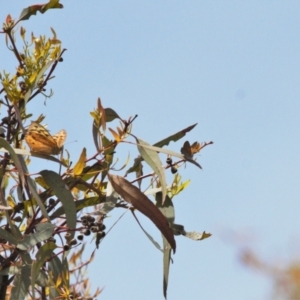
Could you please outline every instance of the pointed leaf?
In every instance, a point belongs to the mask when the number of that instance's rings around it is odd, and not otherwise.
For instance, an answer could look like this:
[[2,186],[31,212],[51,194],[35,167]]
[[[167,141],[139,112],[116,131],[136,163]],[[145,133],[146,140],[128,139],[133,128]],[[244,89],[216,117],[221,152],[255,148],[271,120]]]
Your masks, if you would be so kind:
[[210,237],[213,234],[208,233],[207,234],[204,230],[203,233],[193,232],[185,232],[184,236],[197,241],[205,239]]
[[38,243],[46,240],[51,237],[54,231],[55,225],[54,225],[50,223],[41,223],[36,226],[37,231],[34,233],[27,235],[24,236],[23,240],[22,240],[18,243],[17,248],[21,250],[27,251]]
[[99,127],[97,125],[95,120],[94,120],[92,129],[92,133],[95,146],[97,151],[100,152],[102,147],[101,142],[100,134],[99,129]]
[[98,111],[100,116],[100,120],[103,131],[105,134],[106,128],[106,116],[105,111],[101,103],[101,99],[99,97],[97,101]]
[[138,150],[143,158],[146,162],[152,169],[159,178],[160,184],[162,188],[162,201],[163,203],[167,192],[166,186],[166,182],[165,171],[160,160],[159,156],[156,151],[143,147],[146,146],[150,146],[149,144],[144,141],[137,139],[138,143]]
[[28,20],[32,15],[36,15],[37,11],[38,11],[43,14],[44,13],[49,9],[58,8],[63,8],[63,5],[59,3],[59,0],[50,0],[48,3],[39,5],[33,5],[26,8],[22,10],[21,14],[19,18],[19,21],[24,20]]
[[16,275],[14,279],[11,292],[10,299],[26,299],[26,296],[28,296],[28,292],[30,284],[30,273],[31,269],[30,265],[25,265],[22,267],[21,274]]
[[182,235],[196,241],[202,240],[210,237],[213,234],[207,233],[204,230],[203,233],[195,232],[186,232],[183,225],[173,223],[171,226],[174,234],[177,235]]
[[49,243],[46,243],[41,247],[40,248],[36,254],[36,260],[33,262],[31,272],[31,284],[34,288],[36,280],[38,277],[42,267],[45,262],[52,256],[54,256],[53,254],[53,250],[57,248],[56,244],[52,242],[47,242]]
[[175,253],[176,248],[176,244],[173,233],[166,218],[164,217],[160,211],[138,188],[122,177],[116,175],[112,175],[108,174],[108,177],[115,191],[126,201],[134,206],[134,208],[141,212],[151,220],[161,232],[165,237],[171,246]]
[[[8,151],[10,155],[12,160],[13,160],[16,167],[18,171],[18,176],[20,177],[22,186],[24,186],[25,182],[24,172],[27,171],[26,165],[24,161],[22,156],[17,155],[14,150],[7,141],[2,138],[0,138],[0,148],[2,147]],[[23,160],[23,164],[22,162]]]
[[0,236],[6,240],[11,244],[16,245],[18,244],[18,240],[12,235],[7,231],[0,227]]
[[154,144],[153,146],[160,147],[162,147],[169,144],[170,141],[174,141],[175,142],[185,136],[187,132],[191,131],[197,124],[197,123],[195,124],[190,126],[168,137]]
[[163,293],[166,300],[167,298],[167,293],[169,274],[171,257],[171,249],[170,245],[165,238],[164,236],[163,239],[163,248],[164,246],[163,255]]
[[81,175],[82,172],[85,166],[86,158],[86,148],[83,148],[82,152],[78,161],[75,165],[73,171],[75,176]]
[[44,170],[39,173],[43,176],[43,177],[46,183],[53,191],[55,195],[56,195],[63,205],[66,216],[67,225],[70,230],[71,238],[75,237],[74,236],[74,232],[73,230],[74,228],[75,230],[77,221],[76,216],[76,209],[73,197],[68,187],[57,173],[54,172],[49,170]]
[[27,180],[28,186],[33,197],[36,202],[41,210],[41,213],[42,211],[44,217],[48,219],[48,221],[50,221],[49,216],[46,209],[44,204],[36,190],[36,186],[35,182],[32,178],[28,177]]
[[[165,298],[167,298],[167,293],[169,274],[171,255],[171,249],[169,244],[163,235],[163,293]],[[170,224],[173,224],[175,219],[175,212],[172,200],[170,199],[168,195],[166,197],[164,203],[162,203],[162,193],[158,192],[155,197],[156,201],[156,205],[165,217],[166,217]]]
[[[90,197],[85,199],[77,200],[75,203],[76,210],[77,212],[85,208],[97,205],[105,201],[105,196],[101,197]],[[60,206],[51,216],[50,219],[52,220],[64,214],[65,214],[64,206]]]
[[121,140],[121,138],[117,132],[110,128],[109,129],[109,130],[112,134],[114,138],[117,142],[120,142]]
[[120,119],[119,115],[112,109],[110,108],[105,108],[106,122],[110,122],[117,118]]
[[132,211],[133,214],[137,222],[142,230],[148,238],[153,244],[156,248],[162,252],[164,251],[161,248],[161,247],[158,242],[156,242],[152,236],[144,229],[138,219],[134,213],[134,211]]
[[165,217],[166,217],[170,224],[173,224],[175,219],[175,212],[172,200],[170,199],[168,195],[166,197],[164,203],[162,203],[162,193],[160,192],[159,191],[156,195],[155,200],[156,198],[156,205]]

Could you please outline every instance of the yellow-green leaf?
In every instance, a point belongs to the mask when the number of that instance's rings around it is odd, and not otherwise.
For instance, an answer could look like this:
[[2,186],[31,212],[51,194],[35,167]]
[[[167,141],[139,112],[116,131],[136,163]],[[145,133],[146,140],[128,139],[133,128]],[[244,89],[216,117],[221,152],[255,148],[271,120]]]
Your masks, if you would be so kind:
[[77,176],[81,175],[82,172],[85,166],[86,158],[86,148],[82,148],[84,149],[82,151],[79,159],[74,167],[73,171],[75,176]]

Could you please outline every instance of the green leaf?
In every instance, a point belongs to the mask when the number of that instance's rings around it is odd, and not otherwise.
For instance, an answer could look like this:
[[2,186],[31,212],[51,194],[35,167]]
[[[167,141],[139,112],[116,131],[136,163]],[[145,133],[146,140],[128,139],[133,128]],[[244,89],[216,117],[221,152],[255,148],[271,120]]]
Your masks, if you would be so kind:
[[199,241],[210,237],[213,234],[208,233],[207,234],[204,230],[203,233],[193,232],[185,232],[184,236],[196,241]]
[[2,138],[0,138],[0,148],[2,147],[6,149],[9,153],[18,171],[18,175],[21,181],[22,186],[24,187],[25,183],[25,177],[24,173],[26,172],[27,174],[27,168],[23,158],[21,155],[17,155],[14,150],[7,141]]
[[156,248],[162,252],[164,251],[162,249],[158,242],[156,242],[150,234],[144,229],[136,216],[132,210],[132,212],[137,222],[142,230],[148,238],[153,244]]
[[36,254],[36,260],[33,262],[31,270],[31,286],[34,287],[35,285],[36,280],[38,277],[40,273],[41,269],[43,265],[47,260],[53,256],[54,256],[53,251],[53,250],[57,248],[56,244],[52,242],[47,242],[49,243],[46,243],[41,247],[40,248]]
[[63,8],[63,5],[59,3],[59,0],[50,0],[49,2],[45,4],[35,5],[30,6],[22,10],[21,14],[18,21],[24,20],[28,20],[32,15],[36,15],[36,14],[38,11],[43,14],[44,13],[49,9],[59,8]]
[[76,218],[76,209],[73,197],[68,187],[61,178],[58,174],[53,171],[48,170],[44,170],[40,172],[40,173],[44,179],[47,185],[52,189],[54,193],[62,203],[66,215],[66,219],[67,225],[70,230],[71,238],[73,238],[75,232],[72,230],[76,228],[77,219]]
[[[168,155],[180,158],[180,159],[184,159],[184,156],[179,153],[166,149],[162,149],[163,146],[168,145],[170,141],[174,141],[175,142],[186,135],[186,133],[192,130],[197,124],[198,123],[195,124],[190,126],[166,138],[156,143],[152,146],[151,146],[147,148],[151,149],[160,153],[164,153]],[[126,175],[130,173],[135,171],[135,167],[141,162],[142,162],[143,158],[139,157],[135,159],[134,164],[131,168],[127,170]]]
[[199,241],[210,237],[213,234],[207,233],[204,230],[203,233],[195,232],[186,232],[183,225],[173,223],[172,226],[171,225],[174,235],[181,235],[196,241]]
[[11,292],[10,299],[26,299],[26,296],[28,296],[28,291],[30,284],[30,280],[31,266],[29,265],[24,265],[22,268],[21,272],[22,273],[15,276],[12,286],[12,290]]
[[10,267],[0,270],[0,275],[14,275],[21,274],[21,268],[14,266],[10,266]]
[[167,298],[167,292],[169,276],[170,265],[171,257],[171,249],[170,245],[163,235],[163,249],[164,247],[163,254],[163,293],[166,300]]
[[133,205],[133,207],[150,219],[161,232],[165,237],[171,246],[175,253],[176,248],[176,244],[173,233],[171,229],[167,220],[156,206],[135,186],[122,177],[117,175],[113,175],[107,174],[113,188],[124,200]]
[[195,124],[190,126],[168,137],[154,144],[153,146],[160,147],[162,147],[169,144],[170,141],[174,141],[175,142],[185,136],[187,132],[191,131],[197,124],[197,123]]
[[[76,210],[77,212],[85,208],[97,205],[105,201],[105,196],[101,197],[91,197],[79,200],[78,199],[75,203]],[[50,219],[52,220],[56,218],[61,216],[61,215],[65,214],[64,206],[61,207],[60,207],[51,215]]]
[[41,210],[42,214],[43,212],[44,217],[48,219],[49,222],[50,220],[50,219],[46,209],[43,203],[36,190],[36,185],[34,180],[29,177],[28,176],[27,181],[28,185],[31,193],[33,197],[36,201]]
[[55,62],[53,61],[49,61],[42,67],[40,71],[36,71],[38,72],[32,83],[28,89],[28,90],[24,96],[24,100],[26,104],[27,103],[31,95],[33,90],[37,87],[37,85],[40,79],[45,73],[48,68]]
[[0,236],[6,240],[11,244],[16,245],[18,244],[18,240],[12,235],[7,231],[0,227]]
[[73,171],[75,176],[81,175],[82,172],[85,166],[86,156],[86,148],[83,148],[82,152],[81,153],[80,157],[78,161],[74,167]]
[[166,197],[164,203],[162,203],[162,194],[161,192],[157,192],[155,197],[156,201],[156,205],[169,222],[171,224],[173,224],[175,219],[175,212],[172,200],[170,199],[168,195]]
[[110,122],[117,118],[120,119],[122,119],[119,116],[113,109],[109,108],[105,108],[106,122]]
[[[163,240],[163,293],[165,298],[167,298],[167,293],[169,274],[170,265],[171,257],[171,248],[168,242],[165,238],[166,237],[162,236]],[[164,203],[162,203],[162,193],[158,192],[155,197],[156,201],[156,205],[169,222],[171,224],[173,224],[175,219],[175,212],[172,200],[170,199],[168,195],[166,197]]]
[[18,243],[17,248],[24,251],[28,250],[34,246],[38,243],[46,240],[52,236],[55,227],[56,226],[50,223],[41,223],[36,226],[36,232],[28,235],[25,235],[23,240],[22,240]]
[[99,128],[96,123],[96,121],[93,122],[92,132],[94,143],[97,151],[100,152],[102,147],[101,140],[101,135],[99,129]]
[[166,186],[166,182],[165,171],[160,160],[159,156],[157,152],[150,149],[143,147],[146,146],[150,146],[149,144],[144,141],[137,139],[138,145],[138,150],[143,158],[146,162],[152,169],[159,178],[160,184],[162,188],[162,201],[163,203],[166,196],[167,191]]
[[[58,279],[58,278],[61,273],[63,268],[62,263],[58,256],[54,256],[49,262],[48,264],[49,268],[49,273],[50,271],[52,275],[51,280],[53,283],[54,286]],[[51,296],[50,299],[54,299],[59,296],[58,292],[55,288],[55,286],[53,287],[51,287],[49,291]]]

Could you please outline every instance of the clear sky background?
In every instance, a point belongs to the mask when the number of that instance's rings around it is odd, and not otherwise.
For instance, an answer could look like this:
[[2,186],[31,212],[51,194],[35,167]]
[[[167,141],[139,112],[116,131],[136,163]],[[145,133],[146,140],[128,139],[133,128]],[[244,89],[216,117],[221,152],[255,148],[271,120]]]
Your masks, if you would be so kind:
[[[300,251],[300,186],[299,182],[300,168],[300,134],[299,125],[300,103],[300,20],[300,1],[97,1],[61,1],[65,9],[48,11],[45,15],[38,14],[22,24],[30,33],[51,35],[50,27],[54,28],[66,51],[63,61],[56,70],[56,79],[50,83],[55,94],[45,105],[42,97],[30,106],[34,119],[42,112],[47,115],[46,122],[53,133],[64,127],[68,131],[67,148],[75,161],[85,145],[90,156],[96,153],[91,134],[92,120],[89,113],[96,105],[96,97],[101,97],[104,107],[112,107],[124,118],[138,114],[133,129],[134,134],[152,144],[194,123],[199,125],[185,138],[176,144],[172,143],[168,147],[179,152],[184,141],[214,141],[214,145],[205,148],[197,158],[204,170],[189,165],[181,171],[184,180],[191,179],[191,185],[175,199],[176,221],[191,231],[206,231],[213,234],[211,238],[197,243],[182,237],[177,237],[177,250],[171,270],[168,294],[168,299],[208,299],[253,300],[270,299],[271,281],[243,267],[238,259],[239,248],[249,245],[269,262],[286,261]],[[162,299],[162,256],[144,235],[128,212],[103,241],[89,270],[92,288],[105,287],[99,299],[105,300],[114,299],[147,300]],[[16,19],[23,8],[36,2],[25,1],[3,1],[0,5],[0,16],[3,23],[8,12]],[[13,71],[16,64],[2,37],[0,48],[2,69]],[[120,146],[119,153],[121,167],[128,152],[132,150],[131,159],[135,157],[135,148]],[[33,169],[48,168],[56,169],[57,165],[39,160],[31,165]],[[159,241],[161,236],[152,224],[141,218],[145,227]],[[117,211],[111,215],[108,225],[113,223],[122,211]],[[93,242],[87,249],[93,249]]]

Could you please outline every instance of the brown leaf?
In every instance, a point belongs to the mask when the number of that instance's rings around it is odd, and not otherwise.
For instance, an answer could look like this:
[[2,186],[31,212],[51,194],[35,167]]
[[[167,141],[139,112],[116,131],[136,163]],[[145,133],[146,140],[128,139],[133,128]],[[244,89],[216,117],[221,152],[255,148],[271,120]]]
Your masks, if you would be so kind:
[[138,188],[122,177],[117,175],[112,175],[108,174],[108,177],[114,189],[124,200],[133,205],[135,209],[136,209],[149,218],[156,226],[159,229],[166,239],[175,253],[176,248],[176,244],[172,230],[170,227],[168,222],[159,209],[155,206],[153,202],[148,199]]

